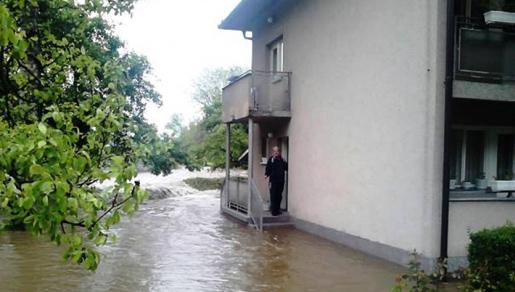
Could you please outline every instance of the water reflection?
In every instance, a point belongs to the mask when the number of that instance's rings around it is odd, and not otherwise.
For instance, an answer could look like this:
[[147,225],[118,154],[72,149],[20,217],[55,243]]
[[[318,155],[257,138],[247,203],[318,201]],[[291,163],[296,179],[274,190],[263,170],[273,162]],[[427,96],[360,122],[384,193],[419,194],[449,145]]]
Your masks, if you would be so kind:
[[[403,270],[399,267],[332,243],[292,229],[278,229],[257,233],[252,229],[230,220],[219,213],[218,193],[214,191],[200,192],[189,191],[174,197],[148,201],[134,217],[125,220],[113,230],[117,234],[118,240],[101,249],[103,256],[101,265],[96,273],[87,272],[73,265],[64,263],[61,258],[61,251],[49,242],[32,238],[22,231],[0,234],[0,291],[388,291],[396,274]],[[169,186],[185,188],[180,182],[176,181]]]

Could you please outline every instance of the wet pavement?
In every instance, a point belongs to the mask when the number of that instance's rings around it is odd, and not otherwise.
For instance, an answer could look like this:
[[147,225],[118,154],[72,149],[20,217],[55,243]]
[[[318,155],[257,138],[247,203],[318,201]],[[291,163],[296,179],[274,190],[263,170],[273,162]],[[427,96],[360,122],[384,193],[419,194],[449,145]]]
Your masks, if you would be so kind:
[[0,232],[0,291],[389,291],[396,275],[403,272],[403,268],[294,229],[274,229],[259,233],[226,217],[219,212],[219,193],[215,191],[196,192],[180,181],[186,174],[178,172],[162,184],[168,191],[158,199],[148,200],[132,218],[126,218],[112,230],[119,239],[99,249],[103,254],[101,264],[95,273],[85,271],[77,266],[62,261],[62,250],[46,240],[34,238],[24,232]]

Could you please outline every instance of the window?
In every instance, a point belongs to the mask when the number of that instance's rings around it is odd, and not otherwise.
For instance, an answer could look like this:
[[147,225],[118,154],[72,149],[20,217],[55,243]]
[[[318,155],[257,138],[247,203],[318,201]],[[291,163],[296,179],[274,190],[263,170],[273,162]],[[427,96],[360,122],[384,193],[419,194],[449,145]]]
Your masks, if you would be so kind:
[[461,175],[462,157],[461,153],[462,151],[462,147],[464,131],[462,130],[453,130],[452,133],[450,151],[450,179],[455,179],[461,182]]
[[453,130],[450,151],[450,178],[455,179],[459,182],[465,182],[463,181],[473,182],[482,176],[484,171],[484,150],[485,132],[476,130]]
[[513,161],[514,135],[508,134],[498,135],[497,163],[497,179],[502,180],[509,180],[513,179]]
[[270,71],[275,72],[282,72],[283,70],[283,42],[282,38],[281,38],[269,44],[270,65]]
[[484,131],[466,131],[466,151],[465,174],[465,181],[473,182],[481,176],[483,172],[484,150]]

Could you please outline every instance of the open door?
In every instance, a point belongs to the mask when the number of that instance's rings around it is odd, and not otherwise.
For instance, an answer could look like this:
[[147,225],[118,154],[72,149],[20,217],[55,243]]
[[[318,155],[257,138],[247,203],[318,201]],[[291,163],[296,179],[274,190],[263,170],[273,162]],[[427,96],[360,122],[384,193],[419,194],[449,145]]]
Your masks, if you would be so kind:
[[[284,160],[289,163],[289,159],[288,155],[289,151],[289,140],[287,136],[286,137],[282,137],[278,138],[278,144],[281,149],[281,154]],[[283,196],[283,199],[281,203],[281,210],[283,211],[287,211],[288,209],[288,173],[287,171],[285,178],[285,184],[282,196]]]

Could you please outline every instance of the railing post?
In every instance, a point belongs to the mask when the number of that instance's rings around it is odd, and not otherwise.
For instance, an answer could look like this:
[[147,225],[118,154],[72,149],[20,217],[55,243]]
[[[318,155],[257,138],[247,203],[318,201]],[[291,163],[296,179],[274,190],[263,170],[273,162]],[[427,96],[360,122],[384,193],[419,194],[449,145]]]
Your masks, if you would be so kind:
[[[224,195],[226,196],[226,204],[229,204],[230,183],[230,162],[231,158],[230,139],[230,123],[226,123],[225,144],[225,153],[226,159],[225,163],[226,179],[226,191]],[[221,197],[221,203],[220,201],[221,207],[223,202],[222,198]]]
[[249,215],[251,212],[251,201],[252,191],[253,169],[253,122],[252,118],[249,118],[248,125],[248,172],[248,204],[247,208]]
[[237,202],[239,206],[241,204],[240,195],[240,177],[239,174],[236,178],[236,182]]

